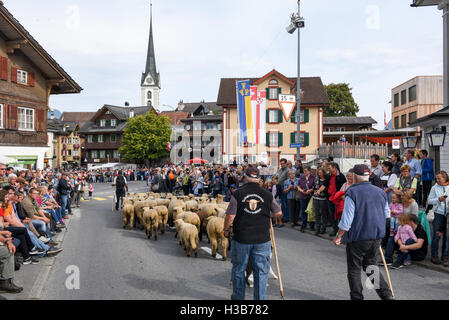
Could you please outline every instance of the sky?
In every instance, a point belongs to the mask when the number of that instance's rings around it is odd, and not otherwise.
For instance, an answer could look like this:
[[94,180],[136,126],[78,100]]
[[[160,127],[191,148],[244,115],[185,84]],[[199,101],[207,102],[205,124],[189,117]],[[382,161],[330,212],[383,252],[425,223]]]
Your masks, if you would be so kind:
[[[360,108],[359,116],[371,116],[378,122],[377,129],[383,128],[384,111],[391,120],[391,89],[418,75],[437,75],[443,72],[442,12],[435,7],[411,8],[412,0],[301,0],[301,9],[306,25],[301,31],[301,76],[320,76],[324,84],[345,82],[350,84],[356,102]],[[179,102],[216,101],[221,77],[261,77],[274,68],[286,76],[297,77],[297,34],[289,35],[285,29],[290,23],[290,13],[297,11],[297,0],[153,0],[153,28],[157,69],[160,73],[162,85],[160,103],[175,107]],[[55,95],[50,98],[50,107],[65,111],[96,111],[105,104],[123,106],[126,100],[132,105],[141,105],[140,80],[145,67],[149,33],[150,4],[148,0],[42,0],[4,0],[4,5],[84,90],[79,94]]]

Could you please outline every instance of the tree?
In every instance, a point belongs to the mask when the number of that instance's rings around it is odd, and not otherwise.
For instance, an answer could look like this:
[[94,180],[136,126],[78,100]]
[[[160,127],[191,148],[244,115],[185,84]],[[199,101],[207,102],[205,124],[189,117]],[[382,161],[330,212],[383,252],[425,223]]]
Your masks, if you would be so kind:
[[160,116],[150,111],[144,115],[140,115],[130,119],[128,119],[127,124],[122,137],[122,146],[119,150],[121,157],[126,160],[144,162],[149,167],[149,160],[159,159],[169,155],[169,151],[167,149],[167,144],[170,140],[171,134],[171,129],[170,120],[165,116]]
[[336,84],[332,83],[324,86],[327,92],[330,102],[330,106],[324,109],[324,116],[328,117],[337,116],[335,117],[351,116],[355,117],[359,111],[359,107],[353,98],[351,90],[352,90],[347,83],[340,83]]

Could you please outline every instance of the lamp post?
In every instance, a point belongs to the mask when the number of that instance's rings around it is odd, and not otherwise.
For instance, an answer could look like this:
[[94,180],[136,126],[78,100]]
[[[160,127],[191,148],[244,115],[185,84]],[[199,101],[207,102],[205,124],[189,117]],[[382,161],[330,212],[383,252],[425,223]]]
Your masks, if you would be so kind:
[[[298,0],[298,9],[297,13],[293,13],[291,16],[291,23],[286,29],[288,33],[293,34],[297,28],[298,30],[298,45],[297,60],[298,58],[297,65],[297,98],[296,96],[297,104],[296,102],[297,107],[296,116],[297,125],[296,142],[299,143],[300,141],[300,116],[301,112],[300,108],[301,106],[300,71],[300,29],[305,27],[304,18],[300,16],[300,0]],[[297,160],[300,160],[300,147],[297,147]]]
[[438,130],[434,130],[431,132],[427,133],[427,135],[429,146],[435,148],[437,156],[435,158],[435,170],[436,172],[440,171],[440,147],[444,146],[445,142],[446,132],[446,127],[442,127],[442,128]]

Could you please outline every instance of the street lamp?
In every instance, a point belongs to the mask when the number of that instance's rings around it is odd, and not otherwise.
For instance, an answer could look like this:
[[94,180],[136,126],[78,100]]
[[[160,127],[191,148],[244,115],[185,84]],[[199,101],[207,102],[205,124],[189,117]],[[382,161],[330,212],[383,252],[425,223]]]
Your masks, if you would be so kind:
[[[301,106],[300,71],[300,29],[305,27],[305,23],[304,18],[300,16],[300,0],[298,0],[298,12],[291,14],[291,23],[286,29],[289,34],[293,34],[297,28],[298,30],[298,50],[297,54],[298,58],[297,67],[297,98],[296,96],[297,104],[297,108],[296,117],[297,125],[296,142],[299,142],[301,138],[300,123],[300,116],[301,112],[300,108]],[[297,159],[299,160],[301,159],[300,154],[300,146],[297,149]]]
[[404,136],[406,137],[402,137],[402,143],[405,149],[413,149],[415,148],[417,144],[418,138],[417,136]]
[[445,140],[446,132],[443,127],[443,130],[435,130],[429,133],[427,133],[427,136],[429,144],[432,147],[440,147],[444,146]]

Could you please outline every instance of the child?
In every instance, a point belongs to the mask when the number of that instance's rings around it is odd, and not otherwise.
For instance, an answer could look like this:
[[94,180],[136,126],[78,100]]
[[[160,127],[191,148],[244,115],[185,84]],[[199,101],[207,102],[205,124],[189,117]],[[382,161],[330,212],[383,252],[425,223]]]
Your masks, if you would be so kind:
[[[402,245],[407,245],[411,243],[415,243],[417,242],[417,238],[412,227],[409,225],[410,221],[410,217],[406,214],[401,214],[398,218],[399,225],[397,233],[394,239],[396,243],[397,243],[400,238]],[[405,260],[404,265],[409,265],[411,262],[411,258],[409,253],[407,253]]]
[[392,202],[389,206],[391,212],[390,225],[390,236],[394,236],[397,231],[398,223],[398,217],[403,214],[403,205],[401,200],[401,196],[397,194],[393,194],[392,197]]
[[92,199],[92,194],[94,190],[94,188],[92,184],[89,184],[88,190],[89,194],[89,198]]

